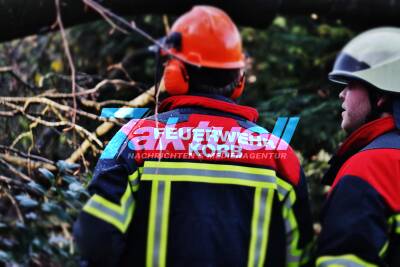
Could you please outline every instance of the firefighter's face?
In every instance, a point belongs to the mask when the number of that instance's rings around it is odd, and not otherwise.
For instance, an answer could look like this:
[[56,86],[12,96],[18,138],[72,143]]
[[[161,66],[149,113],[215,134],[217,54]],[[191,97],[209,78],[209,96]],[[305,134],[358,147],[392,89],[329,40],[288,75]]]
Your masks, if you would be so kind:
[[364,124],[367,120],[367,118],[371,111],[371,106],[369,98],[368,90],[360,83],[356,82],[351,82],[343,89],[339,95],[339,97],[342,102],[342,107],[344,110],[342,113],[342,118],[341,127],[348,133],[350,133],[357,129]]

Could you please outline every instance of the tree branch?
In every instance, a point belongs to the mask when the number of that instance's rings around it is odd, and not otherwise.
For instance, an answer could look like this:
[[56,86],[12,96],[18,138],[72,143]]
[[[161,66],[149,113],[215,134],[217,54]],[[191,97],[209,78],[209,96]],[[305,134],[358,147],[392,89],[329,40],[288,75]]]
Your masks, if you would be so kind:
[[27,154],[21,151],[14,148],[9,147],[2,145],[0,145],[0,150],[8,151],[16,154],[22,157],[28,158],[46,163],[53,165],[55,165],[55,162],[46,158],[42,157],[37,155]]
[[8,162],[22,167],[36,169],[41,168],[45,168],[51,171],[56,171],[57,169],[56,165],[51,164],[43,162],[31,160],[28,158],[23,158],[2,153],[0,153],[0,158],[3,159]]
[[72,124],[75,124],[76,120],[77,101],[76,100],[76,72],[74,64],[70,50],[64,27],[61,16],[60,4],[60,0],[55,0],[57,15],[57,23],[59,27],[61,34],[62,39],[65,52],[66,55],[68,60],[71,72],[72,88],[73,101],[72,118]]
[[24,180],[25,181],[29,182],[33,180],[32,179],[23,173],[14,168],[11,164],[8,163],[4,160],[0,158],[0,163],[1,163],[7,167],[7,169]]
[[[132,100],[129,103],[131,107],[141,107],[146,105],[154,101],[155,88],[153,87],[143,93]],[[90,144],[86,139],[77,150],[73,152],[69,158],[65,161],[72,163],[77,161],[82,153],[84,154],[90,146]],[[96,128],[94,135],[98,137],[102,136],[109,132],[115,125],[114,123],[110,122],[105,122]],[[165,91],[165,87],[162,83],[159,90],[161,91]]]
[[68,121],[64,121],[52,122],[44,120],[38,117],[35,117],[25,112],[24,108],[14,104],[2,101],[1,103],[9,107],[19,111],[27,118],[32,121],[36,122],[45,126],[50,127],[68,126],[72,129],[75,129],[85,134],[90,141],[93,141],[99,145],[99,147],[103,147],[102,143],[96,136],[80,125],[74,124]]

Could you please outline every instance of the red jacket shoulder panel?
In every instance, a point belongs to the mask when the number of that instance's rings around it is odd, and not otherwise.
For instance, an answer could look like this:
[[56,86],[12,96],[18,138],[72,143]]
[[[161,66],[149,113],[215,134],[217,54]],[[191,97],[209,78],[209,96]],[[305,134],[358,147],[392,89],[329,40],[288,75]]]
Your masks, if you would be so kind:
[[385,200],[390,207],[395,211],[400,211],[400,150],[396,149],[384,148],[382,149],[375,149],[367,150],[357,153],[352,157],[342,166],[335,179],[332,189],[338,184],[342,177],[347,176],[355,176],[368,182]]

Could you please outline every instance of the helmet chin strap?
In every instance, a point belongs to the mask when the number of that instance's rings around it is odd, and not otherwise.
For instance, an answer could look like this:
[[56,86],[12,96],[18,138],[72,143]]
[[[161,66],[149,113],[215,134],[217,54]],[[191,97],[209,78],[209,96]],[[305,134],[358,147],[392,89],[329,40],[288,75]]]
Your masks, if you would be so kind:
[[383,111],[377,104],[379,97],[377,91],[376,91],[373,89],[369,89],[368,91],[369,101],[371,106],[371,110],[367,117],[366,118],[366,123],[370,122],[377,119],[381,116],[381,114]]
[[[386,111],[385,108],[379,107],[377,105],[378,97],[379,99],[378,94],[375,94],[371,92],[369,94],[369,98],[371,105],[371,110],[370,114],[366,117],[366,122],[370,122],[379,118],[380,118],[382,113]],[[392,111],[395,121],[396,128],[400,130],[400,95],[392,95]]]
[[393,115],[395,120],[396,128],[399,129],[400,129],[400,96],[398,95],[396,95],[392,102],[393,108]]

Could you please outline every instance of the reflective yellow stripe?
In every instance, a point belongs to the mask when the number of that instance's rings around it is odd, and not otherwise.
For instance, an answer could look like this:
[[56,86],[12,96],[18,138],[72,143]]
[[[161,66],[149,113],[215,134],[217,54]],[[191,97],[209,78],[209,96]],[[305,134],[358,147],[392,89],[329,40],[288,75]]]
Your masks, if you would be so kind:
[[[399,235],[400,233],[400,214],[396,214],[390,217],[389,218],[387,222],[389,229],[389,231],[392,235],[393,233]],[[387,240],[380,250],[379,255],[382,259],[383,258],[385,257],[388,250],[389,245],[389,240]]]
[[146,161],[144,164],[144,168],[148,167],[153,168],[163,168],[186,169],[191,169],[225,171],[227,170],[235,172],[243,173],[256,174],[270,176],[276,176],[275,171],[263,168],[259,168],[243,166],[238,165],[216,164],[199,163],[185,162],[172,162],[160,161],[162,162],[156,161]]
[[314,237],[314,240],[308,243],[303,250],[300,263],[300,266],[303,266],[307,264],[311,259],[311,255],[313,255],[314,254],[315,244],[316,237]]
[[300,236],[300,233],[298,227],[297,221],[293,210],[293,206],[296,200],[296,196],[293,188],[291,188],[285,198],[283,205],[283,217],[285,221],[285,225],[287,241],[287,249],[286,258],[288,267],[296,267],[300,265],[300,263],[303,251],[298,248],[298,244]]
[[166,182],[165,185],[164,200],[163,198],[162,214],[161,227],[162,225],[161,234],[160,255],[160,265],[158,266],[166,266],[166,253],[167,249],[168,233],[169,211],[170,204],[171,184],[170,182]]
[[252,217],[251,232],[250,245],[249,250],[248,267],[254,266],[259,267],[264,266],[266,256],[268,239],[269,235],[269,228],[270,222],[273,203],[274,190],[262,188],[256,188],[254,196],[253,213]]
[[263,182],[276,183],[276,176],[270,176],[262,174],[256,174],[226,170],[221,170],[199,169],[193,169],[171,168],[167,168],[149,167],[143,170],[146,176],[153,175],[157,175],[168,176],[172,175],[177,176],[196,176],[217,177],[221,177],[244,180],[248,181]]
[[[143,169],[139,168],[141,176],[141,180],[146,180],[150,181],[155,180],[164,180],[186,182],[200,182],[220,184],[232,184],[244,186],[271,188],[277,189],[279,194],[279,199],[282,201],[292,187],[288,182],[278,178],[273,170],[261,168],[221,164],[208,164],[204,163],[152,161],[145,161]],[[295,195],[290,195],[291,200],[294,204],[295,199]]]
[[156,210],[158,194],[158,185],[159,181],[153,181],[152,185],[151,194],[150,206],[149,219],[149,226],[148,233],[147,246],[146,265],[147,267],[151,267],[153,266],[153,262],[154,240],[155,231],[156,217]]
[[386,241],[384,245],[382,247],[379,253],[379,257],[383,258],[386,254],[389,244],[389,241]]
[[151,175],[143,175],[141,180],[146,181],[160,181],[183,182],[195,182],[200,183],[223,184],[230,184],[235,185],[246,186],[266,188],[276,189],[276,184],[267,182],[261,182],[247,181],[239,179],[226,178],[222,177],[217,177],[195,176],[175,176],[155,175],[149,176]]
[[131,189],[128,183],[125,191],[120,201],[120,206],[114,203],[97,194],[93,195],[85,205],[82,210],[86,212],[113,225],[123,233],[125,233],[128,227],[133,215],[135,204],[132,194]]
[[143,166],[138,168],[139,175],[141,175],[143,172]]
[[131,174],[128,178],[129,182],[130,182],[131,188],[133,192],[137,192],[139,188],[139,171],[134,172],[132,175]]
[[256,245],[258,237],[258,225],[260,213],[260,208],[261,196],[262,188],[256,188],[255,190],[253,207],[253,211],[251,229],[251,235],[249,252],[248,263],[248,267],[256,266],[255,265],[255,257]]
[[393,218],[395,225],[395,232],[396,234],[400,234],[400,214],[398,214],[391,217]]
[[153,181],[152,185],[150,206],[149,221],[149,225],[147,245],[146,266],[152,267],[153,266],[158,267],[162,267],[166,266],[167,235],[168,230],[169,212],[171,185],[170,181]]
[[317,267],[370,267],[376,267],[378,266],[367,262],[352,254],[345,254],[347,255],[333,256],[323,256],[318,258],[316,263]]
[[[272,198],[275,189],[278,193],[279,200],[283,202],[283,212],[287,237],[287,266],[292,267],[299,266],[302,254],[302,250],[298,249],[298,244],[300,235],[296,219],[293,210],[293,206],[296,200],[296,196],[293,187],[287,182],[278,178],[273,170],[233,165],[213,164],[181,162],[169,162],[145,161],[141,180],[153,181],[152,200],[155,199],[154,185],[163,182],[190,182],[220,184],[231,184],[235,185],[255,187],[255,194],[252,223],[252,236],[250,242],[248,266],[258,266],[265,261],[265,256],[267,243],[267,239],[257,238],[263,230],[263,224],[270,225],[264,218],[260,223],[260,209],[262,213],[270,212],[265,203],[265,199],[262,192],[271,192],[267,196]],[[153,266],[154,262],[150,260],[149,251],[153,251],[154,247],[154,236],[150,236],[154,233],[154,222],[150,221],[149,245],[147,258],[148,266]],[[152,202],[151,213],[151,219],[155,216],[154,205],[157,205]],[[261,253],[261,246],[265,246],[265,250]],[[264,204],[260,208],[260,202]]]
[[266,205],[265,211],[263,215],[264,219],[263,220],[261,235],[261,247],[257,248],[259,256],[258,264],[254,266],[256,266],[260,267],[264,266],[265,258],[266,258],[267,246],[269,235],[269,229],[271,218],[272,209],[273,203],[274,191],[270,189],[269,189],[267,193],[267,197],[265,205]]
[[277,189],[277,187],[281,194],[286,194],[286,188],[287,186],[285,182],[277,183],[278,178],[275,175],[275,171],[258,168],[245,167],[232,165],[209,164],[197,163],[169,162],[151,162],[145,162],[143,173],[141,180],[146,180],[150,181],[155,180],[162,180],[178,182],[193,182],[221,184],[231,184],[235,185],[257,187]]
[[293,193],[288,195],[288,193],[292,191],[293,187],[287,182],[283,180],[278,178],[277,181],[278,186],[278,190],[280,194],[279,196],[281,201],[283,201],[285,197],[289,197],[290,202],[287,203],[292,204],[289,206],[291,206],[295,203],[296,199],[296,195]]

